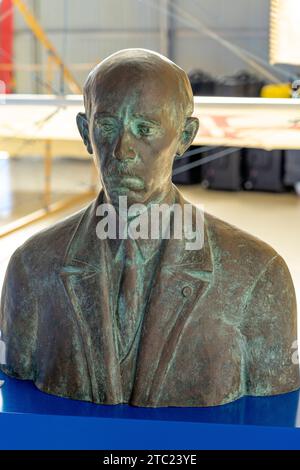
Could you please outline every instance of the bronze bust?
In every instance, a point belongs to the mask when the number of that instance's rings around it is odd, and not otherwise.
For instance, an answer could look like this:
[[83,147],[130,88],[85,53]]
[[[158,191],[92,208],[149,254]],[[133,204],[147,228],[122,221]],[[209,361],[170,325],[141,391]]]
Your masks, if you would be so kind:
[[[96,200],[83,210],[32,237],[14,253],[10,261],[2,291],[0,326],[6,354],[1,369],[10,376],[33,381],[40,390],[56,395],[103,404],[128,403],[132,405],[149,407],[170,406],[209,406],[227,403],[245,395],[259,396],[285,393],[299,388],[299,366],[292,361],[293,345],[296,339],[296,301],[292,281],[285,262],[271,247],[250,235],[208,214],[204,218],[201,249],[186,249],[185,237],[142,239],[123,239],[119,229],[116,238],[100,238],[97,229],[99,222],[99,205],[106,204],[116,208],[117,218],[121,220],[119,201],[125,195],[130,208],[139,203],[148,210],[155,204],[188,204],[171,181],[174,155],[182,155],[192,142],[198,129],[198,120],[193,116],[193,98],[187,74],[162,55],[142,49],[128,49],[116,53],[104,60],[90,73],[84,88],[85,113],[77,115],[78,127],[88,152],[93,155],[103,188]],[[199,210],[193,207],[192,223],[194,227]]]

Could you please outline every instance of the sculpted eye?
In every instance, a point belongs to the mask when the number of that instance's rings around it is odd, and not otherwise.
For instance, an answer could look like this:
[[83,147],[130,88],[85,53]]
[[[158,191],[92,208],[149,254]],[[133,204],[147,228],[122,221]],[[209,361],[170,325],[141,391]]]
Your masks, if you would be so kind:
[[108,134],[112,133],[116,130],[117,124],[114,119],[108,119],[98,118],[100,119],[96,119],[96,124],[97,126],[103,133]]
[[100,123],[100,128],[106,132],[109,132],[113,130],[114,128],[115,127],[111,124],[107,123]]
[[141,125],[139,126],[138,127],[138,133],[143,136],[145,136],[152,135],[153,131],[153,129],[149,126]]
[[135,135],[141,137],[149,137],[153,138],[158,137],[162,135],[162,130],[159,124],[155,122],[147,121],[139,121],[133,123],[132,129]]
[[140,117],[136,117],[131,123],[131,128],[134,135],[138,138],[145,138],[145,140],[150,140],[155,139],[160,137],[164,134],[164,130],[160,122],[151,119],[147,119]]

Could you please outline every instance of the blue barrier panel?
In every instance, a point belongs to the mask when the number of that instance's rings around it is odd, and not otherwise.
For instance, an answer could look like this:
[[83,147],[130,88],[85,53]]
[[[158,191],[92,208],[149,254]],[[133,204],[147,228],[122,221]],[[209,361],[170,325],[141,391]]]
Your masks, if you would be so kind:
[[0,373],[0,380],[5,380],[0,390],[0,449],[7,449],[226,449],[300,449],[300,417],[298,411],[299,391],[277,396],[260,398],[246,397],[227,405],[205,408],[159,408],[155,409],[131,407],[126,405],[98,405],[56,397],[41,392],[30,382],[11,379]]

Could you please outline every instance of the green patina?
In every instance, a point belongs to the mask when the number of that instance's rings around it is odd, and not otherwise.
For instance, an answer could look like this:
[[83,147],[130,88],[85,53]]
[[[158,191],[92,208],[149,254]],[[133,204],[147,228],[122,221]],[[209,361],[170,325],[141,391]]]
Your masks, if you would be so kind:
[[[155,204],[179,204],[181,208],[187,203],[171,181],[173,158],[183,154],[192,143],[198,129],[198,119],[193,116],[193,96],[186,73],[166,58],[154,52],[141,49],[128,49],[114,54],[103,61],[90,73],[84,88],[85,112],[77,115],[78,128],[88,152],[93,155],[103,188],[96,200],[86,209],[34,236],[15,252],[10,261],[3,289],[0,314],[1,339],[5,343],[6,357],[1,369],[12,376],[33,380],[41,390],[61,396],[107,404],[127,403],[138,406],[209,406],[227,403],[244,395],[270,395],[287,392],[299,388],[299,366],[292,361],[292,346],[296,339],[296,300],[290,275],[283,259],[268,245],[212,216],[205,213],[204,243],[200,250],[186,250],[187,232],[183,233],[182,239],[124,240],[119,236],[111,240],[102,240],[97,237],[97,209],[101,203],[111,203],[120,218],[119,196],[126,194],[129,208],[141,203],[147,212]],[[193,208],[192,227],[196,226],[197,209]]]

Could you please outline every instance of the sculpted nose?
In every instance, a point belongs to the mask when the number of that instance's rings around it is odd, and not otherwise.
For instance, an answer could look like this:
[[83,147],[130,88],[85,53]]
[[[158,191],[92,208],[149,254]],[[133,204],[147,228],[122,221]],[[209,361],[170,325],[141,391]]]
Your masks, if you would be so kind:
[[120,137],[117,143],[115,150],[115,157],[120,160],[132,159],[136,157],[136,153],[134,149],[134,143],[132,138],[131,137],[129,132],[124,131],[122,135]]

